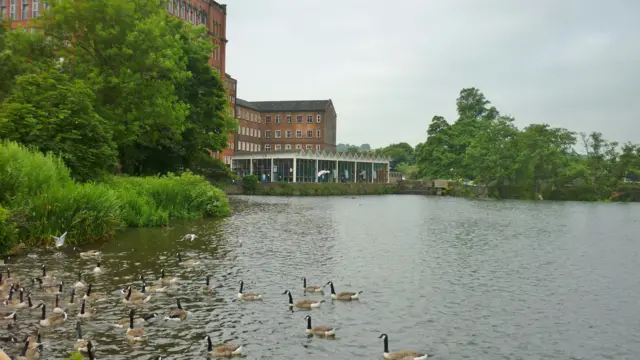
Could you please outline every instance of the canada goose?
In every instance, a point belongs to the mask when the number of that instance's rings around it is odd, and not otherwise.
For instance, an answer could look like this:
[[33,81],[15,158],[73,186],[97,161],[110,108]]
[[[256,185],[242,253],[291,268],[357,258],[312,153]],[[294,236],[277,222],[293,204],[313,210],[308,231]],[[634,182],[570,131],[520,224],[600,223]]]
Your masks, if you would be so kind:
[[170,285],[178,282],[178,278],[176,277],[169,276],[165,276],[165,272],[163,268],[161,271],[161,284],[166,285]]
[[326,285],[330,285],[331,293],[331,298],[334,300],[341,300],[346,301],[355,300],[359,299],[359,296],[363,291],[354,292],[344,291],[337,294],[335,292],[334,286],[332,281],[330,281]]
[[326,326],[322,326],[312,327],[311,322],[311,318],[308,314],[304,319],[307,321],[307,325],[306,332],[308,335],[312,335],[324,337],[330,337],[335,336],[335,331],[337,328]]
[[132,308],[129,313],[129,326],[126,332],[126,336],[128,340],[133,341],[142,341],[146,340],[146,336],[144,330],[142,329],[135,329],[134,326],[134,311]]
[[46,266],[44,263],[42,266],[42,277],[41,277],[43,281],[54,281],[55,279],[55,275],[54,277],[51,273],[47,273]]
[[326,300],[318,300],[304,299],[296,301],[294,305],[292,294],[289,290],[284,290],[286,291],[282,293],[284,294],[288,294],[289,301],[288,306],[291,307],[295,306],[296,307],[309,309],[319,307]]
[[57,286],[53,286],[47,287],[44,288],[45,292],[46,292],[53,295],[54,294],[60,294],[64,291],[62,290],[63,286],[63,282],[60,282]]
[[105,295],[97,294],[92,294],[92,285],[90,282],[88,285],[87,291],[84,296],[83,298],[86,300],[92,301],[96,302],[106,300],[106,296]]
[[[152,313],[152,314],[141,317],[134,319],[134,325],[140,326],[148,322],[149,320],[154,318],[158,316],[158,314],[154,313]],[[120,319],[117,324],[112,324],[112,326],[119,328],[123,328],[128,325],[130,320],[129,317],[127,317]]]
[[146,281],[143,274],[142,276],[141,274],[140,279],[143,283],[143,288],[148,291],[154,293],[162,292],[166,292],[168,288],[168,286],[164,285],[153,285],[149,286],[146,282]]
[[31,295],[29,292],[27,295],[27,301],[24,303],[20,303],[21,307],[19,308],[24,308],[35,309],[37,308],[39,304],[38,305],[34,305],[32,301]]
[[29,342],[29,348],[38,348],[42,351],[42,345],[41,334],[40,329],[35,330],[37,331],[30,333],[27,338]]
[[70,295],[69,302],[68,300],[67,307],[77,306],[77,302],[75,300],[75,289],[72,289]]
[[0,350],[0,360],[12,360],[12,359],[1,347]]
[[315,293],[324,293],[324,288],[326,285],[326,284],[323,286],[312,285],[308,286],[307,285],[306,277],[302,277],[303,284],[303,288],[304,292]]
[[243,293],[243,280],[239,280],[240,287],[239,292],[237,295],[238,298],[242,300],[260,300],[262,299],[262,295],[254,293]]
[[[45,282],[42,278],[38,277],[32,279],[32,283],[33,283],[37,282],[40,288],[44,289],[46,292],[57,291],[59,284],[55,281],[50,280],[50,279]],[[46,290],[49,289],[48,291]]]
[[55,313],[60,313],[60,314],[65,312],[65,310],[59,306],[59,294],[58,296],[57,294],[54,302],[54,306],[52,312]]
[[387,334],[382,333],[379,338],[383,339],[384,344],[384,348],[383,357],[390,360],[398,360],[402,359],[409,358],[416,360],[422,360],[427,359],[428,355],[409,350],[403,350],[390,353],[388,347],[388,338]]
[[27,357],[27,352],[29,344],[29,340],[27,339],[25,342],[23,347],[20,352],[18,356],[15,357],[16,360],[31,360],[32,358]]
[[81,329],[81,325],[80,321],[76,321],[76,335],[77,339],[75,344],[74,346],[74,350],[86,353],[88,352],[87,345],[88,345],[88,341],[83,338]]
[[4,312],[0,313],[0,319],[7,320],[15,320],[16,318],[16,311],[12,312]]
[[207,351],[209,355],[217,356],[222,357],[231,357],[237,355],[241,355],[242,345],[238,346],[238,345],[228,343],[217,346],[214,348],[213,344],[209,335],[206,336],[207,344]]
[[[79,256],[83,257],[84,258],[96,257],[102,255],[102,252],[99,250],[87,250],[89,251],[79,252]],[[73,249],[74,251],[78,251],[78,250],[75,246]]]
[[102,270],[100,261],[98,261],[95,268],[94,267],[93,272],[94,274],[98,274],[102,273]]
[[165,317],[165,320],[172,320],[181,321],[186,319],[188,314],[187,311],[184,310],[181,305],[180,299],[176,299],[177,305],[177,309],[174,309],[170,311],[169,315]]
[[138,296],[132,296],[132,288],[130,285],[128,288],[127,294],[123,300],[123,303],[137,305],[142,304],[147,302],[151,300],[151,295],[146,296],[145,298],[143,294],[142,297]]
[[67,313],[59,314],[54,313],[46,317],[46,305],[43,303],[39,305],[42,309],[42,315],[39,324],[44,327],[54,326],[63,324],[67,319]]
[[7,337],[2,336],[1,338],[0,336],[0,341],[4,342],[17,343],[18,341],[18,339],[16,337],[12,336],[5,336]]
[[91,341],[87,341],[87,354],[89,358],[89,360],[95,360],[95,358],[93,352],[93,345]]
[[178,253],[178,262],[180,265],[187,266],[194,266],[200,264],[200,261],[191,259],[189,260],[183,261],[180,253]]
[[213,292],[213,289],[210,284],[210,275],[207,275],[205,280],[205,284],[203,285],[202,286],[202,291],[209,294]]
[[83,299],[80,311],[77,316],[80,318],[89,318],[94,316],[97,310],[97,309],[94,308],[90,309],[86,309],[85,305],[86,300]]
[[15,290],[9,294],[9,299],[5,300],[4,305],[10,308],[15,309],[20,309],[24,308],[29,307],[29,303],[25,301],[24,300],[24,289],[20,287],[19,294],[20,294],[18,299],[13,299],[13,293],[15,293]]
[[80,271],[78,274],[78,281],[74,284],[74,288],[79,289],[80,289],[84,288],[87,284],[82,279],[82,274]]

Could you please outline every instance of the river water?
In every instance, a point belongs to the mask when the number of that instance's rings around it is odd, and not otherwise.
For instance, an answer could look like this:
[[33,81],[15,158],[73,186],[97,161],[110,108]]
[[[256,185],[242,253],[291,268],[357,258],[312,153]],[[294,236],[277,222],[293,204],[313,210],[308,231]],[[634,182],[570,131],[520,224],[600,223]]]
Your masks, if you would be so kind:
[[[96,318],[82,321],[85,338],[93,340],[98,359],[150,359],[159,355],[169,359],[205,358],[206,349],[205,335],[210,334],[215,343],[226,341],[242,344],[246,359],[382,359],[383,343],[377,336],[387,332],[391,351],[408,348],[433,354],[436,359],[640,359],[640,265],[639,261],[640,207],[636,204],[553,202],[478,201],[441,197],[399,196],[314,198],[235,197],[235,214],[226,220],[173,223],[170,228],[126,230],[109,242],[92,247],[102,250],[103,275],[86,275],[96,292],[108,295],[106,302],[97,304]],[[144,326],[149,340],[145,343],[128,343],[123,330],[108,326],[128,314],[119,287],[134,282],[143,271],[148,282],[154,282],[163,267],[169,276],[178,276],[182,282],[170,293],[154,295],[149,303],[138,307],[140,315],[157,312],[160,316]],[[36,252],[12,262],[12,276],[22,278],[37,276],[43,263],[67,284],[74,284],[79,270],[90,273],[95,264],[68,249],[62,253]],[[364,290],[358,302],[331,302],[327,289],[321,308],[288,312],[284,290],[291,290],[295,300],[302,298],[302,275],[312,284],[323,284],[332,279],[337,291]],[[75,343],[74,325],[77,309],[61,328],[43,328],[43,359],[62,359]],[[315,326],[324,324],[338,327],[336,340],[305,337],[306,315],[310,314]],[[22,310],[13,335],[22,335],[35,328],[40,310]],[[181,323],[162,319],[174,307],[178,297],[190,316]],[[265,294],[262,302],[237,301],[238,280],[245,280],[245,291]],[[190,270],[177,264],[176,252],[181,251],[185,259],[198,259],[201,264]],[[209,273],[215,292],[207,296],[200,289]],[[51,297],[32,287],[33,299],[44,299],[51,310]],[[200,236],[193,241],[179,240],[187,232]],[[7,351],[17,353],[19,346],[4,345]]]

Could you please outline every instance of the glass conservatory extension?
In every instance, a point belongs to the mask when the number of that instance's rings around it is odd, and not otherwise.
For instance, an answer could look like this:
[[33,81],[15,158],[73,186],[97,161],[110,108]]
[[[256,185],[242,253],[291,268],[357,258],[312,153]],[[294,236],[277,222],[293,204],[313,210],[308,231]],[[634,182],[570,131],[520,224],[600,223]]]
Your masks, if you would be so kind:
[[366,154],[328,153],[324,151],[315,152],[302,150],[298,152],[258,152],[237,154],[233,156],[231,165],[232,171],[240,177],[251,174],[258,176],[260,182],[348,182],[389,183],[389,158],[382,157]]

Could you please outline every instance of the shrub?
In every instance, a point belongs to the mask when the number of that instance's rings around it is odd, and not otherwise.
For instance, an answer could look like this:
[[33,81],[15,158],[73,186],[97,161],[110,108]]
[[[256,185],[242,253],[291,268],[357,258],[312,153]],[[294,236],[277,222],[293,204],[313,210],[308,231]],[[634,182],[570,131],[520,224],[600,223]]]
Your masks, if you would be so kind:
[[259,184],[259,180],[257,176],[255,175],[245,175],[242,180],[243,192],[246,194],[255,194],[258,189]]
[[5,254],[15,246],[17,242],[17,230],[15,226],[12,222],[10,217],[11,213],[6,209],[0,206],[0,254]]

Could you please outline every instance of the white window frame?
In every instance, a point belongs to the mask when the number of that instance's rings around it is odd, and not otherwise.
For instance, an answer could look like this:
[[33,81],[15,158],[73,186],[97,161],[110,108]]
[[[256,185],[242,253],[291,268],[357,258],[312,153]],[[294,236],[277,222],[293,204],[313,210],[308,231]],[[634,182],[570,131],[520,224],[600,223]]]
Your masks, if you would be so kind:
[[307,118],[307,122],[308,124],[312,124],[313,122],[313,117],[312,115],[308,115]]
[[281,130],[276,130],[275,133],[275,138],[281,138]]
[[296,138],[300,138],[304,137],[302,135],[302,130],[296,130]]
[[290,130],[286,130],[285,133],[285,138],[292,138],[292,131]]
[[313,149],[313,145],[311,144],[306,144],[306,150],[311,150]]
[[301,115],[297,115],[296,118],[296,123],[301,124],[303,123],[303,116]]
[[266,152],[270,152],[271,150],[271,145],[269,144],[265,144],[264,147]]
[[270,115],[266,115],[265,119],[265,123],[271,123],[271,117]]
[[316,147],[316,151],[322,150],[321,149],[321,145],[317,144]]
[[[307,130],[306,134],[307,136],[307,138],[313,138],[313,130]],[[309,134],[310,132],[310,136]]]
[[26,20],[29,19],[29,4],[28,0],[22,0],[22,9],[21,18],[22,20]]
[[281,122],[281,115],[276,115],[275,123],[278,124],[282,123]]
[[300,144],[296,144],[296,150],[302,150],[302,145]]
[[286,121],[287,123],[291,123],[292,121],[292,115],[286,115]]
[[37,18],[39,17],[40,9],[40,0],[32,0],[32,18]]
[[265,138],[271,138],[271,130],[265,130]]
[[281,149],[281,144],[275,144],[275,151],[280,151]]
[[16,19],[16,0],[10,0],[9,10],[9,14],[10,20],[15,21]]
[[316,136],[317,138],[321,138],[321,130],[317,130],[316,132]]
[[290,150],[292,149],[292,145],[290,144],[285,144],[285,150]]
[[322,116],[321,114],[317,114],[316,118],[316,122],[319,123],[321,122]]

